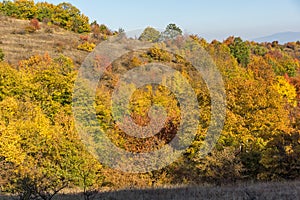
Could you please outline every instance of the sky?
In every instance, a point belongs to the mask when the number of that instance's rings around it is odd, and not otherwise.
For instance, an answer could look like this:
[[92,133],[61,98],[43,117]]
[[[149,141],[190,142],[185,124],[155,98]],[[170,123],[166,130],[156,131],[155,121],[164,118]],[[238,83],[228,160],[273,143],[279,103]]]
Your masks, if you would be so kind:
[[185,33],[192,34],[196,34],[209,40],[216,39],[221,41],[232,35],[241,37],[244,39],[251,39],[274,34],[274,33],[290,31],[295,32],[300,32],[300,0],[185,0],[187,1],[179,0],[112,0],[91,0],[87,1],[79,0],[46,0],[49,2],[56,4],[63,2],[69,2],[78,8],[93,21],[95,20],[100,24],[106,24],[110,29],[115,30],[122,28],[127,32],[145,28],[149,26],[162,30],[170,23],[174,23],[180,27]]

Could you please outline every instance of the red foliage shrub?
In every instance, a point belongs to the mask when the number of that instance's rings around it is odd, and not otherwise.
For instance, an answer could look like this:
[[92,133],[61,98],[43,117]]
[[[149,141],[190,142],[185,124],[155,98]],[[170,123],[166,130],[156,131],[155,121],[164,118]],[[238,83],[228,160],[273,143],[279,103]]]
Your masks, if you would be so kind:
[[87,35],[81,35],[80,37],[80,41],[85,42],[87,42],[89,40],[89,36]]
[[35,30],[39,30],[40,29],[40,25],[38,19],[34,18],[33,20],[32,18],[29,25],[35,29]]

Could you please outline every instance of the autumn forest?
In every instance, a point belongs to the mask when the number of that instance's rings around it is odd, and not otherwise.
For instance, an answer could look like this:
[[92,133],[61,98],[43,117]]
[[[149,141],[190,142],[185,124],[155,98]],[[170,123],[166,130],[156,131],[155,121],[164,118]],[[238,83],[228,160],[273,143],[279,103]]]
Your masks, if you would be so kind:
[[[126,189],[158,188],[168,186],[190,185],[194,186],[203,185],[219,186],[251,182],[276,182],[300,180],[300,41],[281,44],[278,41],[259,43],[232,36],[223,41],[207,41],[199,35],[186,34],[175,24],[171,23],[161,32],[149,26],[136,38],[128,38],[123,29],[114,31],[96,21],[92,22],[78,8],[68,3],[54,4],[29,0],[6,0],[0,3],[1,24],[6,20],[15,20],[24,24],[15,31],[8,33],[15,37],[36,37],[42,35],[52,36],[52,40],[56,40],[56,34],[64,35],[75,38],[73,43],[67,53],[65,44],[56,45],[55,53],[50,47],[42,54],[33,54],[24,58],[1,46],[9,44],[0,34],[0,195],[11,195],[17,199],[53,199],[61,193],[81,193],[85,200],[92,199],[96,192]],[[118,81],[126,71],[153,63],[162,63],[179,72],[193,88],[198,105],[190,112],[191,116],[200,117],[193,141],[179,158],[165,167],[141,173],[130,173],[107,166],[91,153],[88,146],[83,142],[74,118],[86,119],[90,117],[84,113],[86,108],[79,108],[80,118],[74,115],[74,105],[89,94],[84,93],[79,99],[74,98],[74,85],[78,80],[79,71],[85,57],[97,51],[97,46],[120,36],[126,41],[137,41],[132,44],[146,44],[149,48],[137,50],[131,45],[126,46],[126,53],[108,66],[97,86],[94,105],[97,123],[82,124],[94,133],[100,128],[116,146],[128,152],[145,153],[160,149],[175,137],[182,124],[188,132],[194,126],[194,122],[182,123],[182,109],[191,109],[187,106],[180,105],[180,99],[166,87],[155,84],[136,88],[130,99],[130,111],[129,115],[136,124],[146,127],[151,121],[148,115],[149,109],[153,104],[164,107],[166,114],[166,122],[161,130],[151,138],[136,138],[128,135],[117,125],[114,112],[123,113],[122,107],[112,112],[110,102]],[[224,123],[220,134],[211,150],[205,155],[201,154],[210,124],[213,101],[204,77],[194,69],[189,59],[197,49],[202,49],[209,57],[221,75],[224,86],[225,98]],[[178,80],[174,83],[179,95],[188,93]],[[95,61],[104,64],[105,58],[97,57]],[[94,135],[95,144],[101,140],[100,136]],[[124,160],[120,159],[114,161],[121,167]],[[96,152],[102,152],[102,146],[97,145]],[[113,155],[102,153],[97,156],[109,157]],[[126,169],[139,165],[133,162]],[[127,130],[136,129],[128,124]]]

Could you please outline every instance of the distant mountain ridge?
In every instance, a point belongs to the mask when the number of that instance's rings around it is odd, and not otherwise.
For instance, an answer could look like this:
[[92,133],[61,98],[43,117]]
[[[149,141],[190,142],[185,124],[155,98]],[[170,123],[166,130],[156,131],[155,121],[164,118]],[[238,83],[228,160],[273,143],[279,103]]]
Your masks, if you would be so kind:
[[272,35],[262,37],[253,39],[254,41],[259,42],[270,42],[277,41],[282,44],[290,42],[300,41],[300,32],[282,32],[280,33],[276,33]]

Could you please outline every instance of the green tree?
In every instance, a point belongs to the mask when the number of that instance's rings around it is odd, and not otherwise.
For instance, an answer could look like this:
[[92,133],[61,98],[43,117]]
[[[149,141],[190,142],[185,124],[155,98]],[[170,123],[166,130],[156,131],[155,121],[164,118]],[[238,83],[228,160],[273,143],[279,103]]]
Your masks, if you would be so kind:
[[155,29],[151,27],[147,27],[143,32],[139,38],[139,40],[143,41],[156,42],[159,40],[160,36],[160,32]]
[[5,15],[13,17],[20,17],[20,12],[16,4],[9,0],[5,0],[2,5],[1,8],[2,13]]
[[280,76],[284,76],[286,73],[289,77],[293,77],[295,76],[297,71],[299,68],[299,61],[298,61],[294,59],[290,56],[278,50],[274,50],[266,54],[265,58],[270,65],[272,66],[274,71],[276,75]]
[[14,0],[13,2],[8,0],[4,0],[2,5],[1,7],[1,11],[6,15],[22,19],[31,19],[35,17],[36,11],[36,7],[33,0]]
[[233,41],[229,46],[231,53],[243,67],[246,67],[250,61],[250,49],[249,45],[245,42],[239,37],[236,38],[235,37]]
[[165,30],[161,35],[162,35],[162,39],[173,39],[177,37],[178,36],[182,35],[183,32],[182,31],[176,24],[172,24],[172,23],[168,25],[167,26]]
[[90,29],[89,19],[85,15],[81,14],[80,10],[71,4],[69,3],[60,3],[55,7],[54,14],[52,17],[53,24],[57,24],[63,27],[68,30],[74,31],[79,33],[90,32],[91,28]]
[[22,19],[33,19],[35,16],[37,9],[33,0],[15,0],[14,2],[18,9],[20,14],[18,17]]
[[36,18],[40,21],[46,21],[51,22],[52,16],[54,15],[55,5],[45,2],[39,2],[36,4],[37,10]]
[[253,46],[251,46],[251,49],[252,53],[258,56],[264,56],[268,51],[265,47],[258,44],[257,44]]

